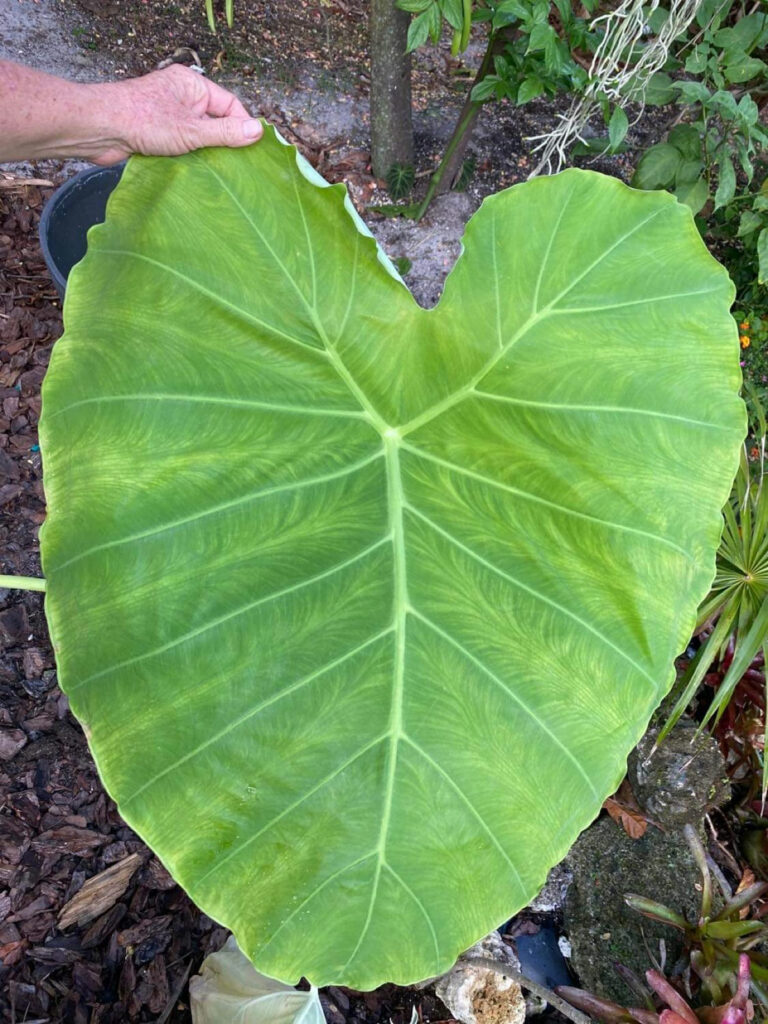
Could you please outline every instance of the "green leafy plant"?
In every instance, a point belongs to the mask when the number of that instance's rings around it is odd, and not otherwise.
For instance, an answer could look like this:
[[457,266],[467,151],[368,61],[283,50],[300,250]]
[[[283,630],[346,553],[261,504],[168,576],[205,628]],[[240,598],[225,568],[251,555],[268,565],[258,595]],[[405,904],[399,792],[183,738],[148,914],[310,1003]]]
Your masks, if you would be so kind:
[[445,971],[464,949],[528,901],[620,780],[627,756],[672,680],[673,667],[712,579],[721,518],[745,428],[730,282],[700,241],[689,211],[665,193],[643,193],[592,172],[572,171],[526,183],[487,199],[466,227],[464,249],[435,310],[421,310],[355,214],[342,185],[329,186],[267,126],[258,147],[204,150],[177,160],[133,158],[67,287],[66,327],[44,384],[41,435],[49,516],[41,536],[48,616],[63,688],[85,728],[105,785],[126,818],[206,912],[232,928],[245,955],[271,977],[372,988],[386,980],[406,983]]
[[477,5],[475,20],[489,25],[489,45],[494,52],[491,68],[472,88],[472,99],[477,102],[506,98],[520,106],[543,94],[551,96],[581,88],[587,83],[587,72],[573,53],[589,53],[594,49],[597,37],[589,31],[588,20],[582,15],[595,11],[596,1],[585,6],[572,4],[569,0],[552,3],[548,0],[502,0]]
[[[759,123],[757,105],[748,93],[737,102],[732,92],[720,90],[710,93],[702,82],[684,81],[681,86],[698,86],[697,91],[689,90],[681,93],[679,102],[696,106],[698,116],[691,122],[675,126],[665,140],[647,149],[639,161],[632,183],[641,188],[669,188],[697,214],[712,200],[714,213],[732,203],[737,191],[737,172],[733,162],[738,160],[748,181],[753,178],[755,156],[768,141],[768,135]],[[753,206],[732,210],[729,218],[716,220],[715,224],[726,226],[735,216],[741,237],[763,229],[761,215],[768,206],[768,200],[762,195],[750,196]]]
[[[656,75],[645,98],[650,104],[677,104],[686,122],[674,126],[665,139],[645,151],[638,164],[632,183],[641,188],[669,188],[699,216],[699,225],[709,247],[726,265],[738,289],[737,321],[749,323],[754,347],[746,360],[748,376],[756,383],[762,383],[765,335],[762,325],[768,318],[768,302],[765,285],[768,275],[768,203],[763,155],[768,137],[759,115],[768,95],[768,13],[757,6],[748,14],[732,0],[707,0],[700,7],[696,25],[677,39],[665,71]],[[668,15],[661,7],[650,18],[655,23]]]
[[438,42],[444,20],[453,28],[453,52],[464,51],[469,40],[469,23],[482,23],[487,27],[486,50],[455,128],[416,215],[417,219],[423,215],[435,195],[447,187],[466,187],[466,146],[481,108],[489,100],[508,99],[520,106],[543,94],[550,96],[583,88],[588,78],[579,52],[594,49],[595,35],[591,33],[583,13],[595,11],[597,0],[576,4],[568,0],[435,0],[397,0],[399,7],[414,14],[408,36],[408,50],[414,50],[428,41]]
[[414,181],[414,169],[412,165],[397,164],[393,164],[387,174],[387,188],[390,195],[394,200],[399,200],[404,198],[409,194],[413,187]]
[[424,44],[429,39],[434,43],[438,43],[441,33],[443,21],[447,22],[453,31],[451,48],[454,55],[465,50],[469,42],[472,19],[472,0],[398,0],[397,5],[400,9],[414,14],[408,33],[407,47],[409,52]]
[[[664,71],[655,76],[653,92],[646,97],[649,102],[660,105],[673,102],[688,110],[688,122],[674,127],[665,141],[649,148],[639,161],[633,183],[642,188],[669,187],[697,213],[711,200],[715,212],[729,205],[737,194],[737,168],[749,182],[753,179],[756,156],[768,142],[768,136],[759,120],[759,109],[754,97],[764,85],[768,65],[757,56],[768,45],[768,13],[757,10],[745,15],[735,0],[705,0],[697,16],[697,23],[679,39]],[[664,7],[656,9],[651,22],[662,20],[669,15]],[[689,76],[672,79],[670,71]]]
[[[666,736],[690,703],[705,678],[715,671],[718,675],[715,694],[703,719],[703,724],[719,721],[737,688],[754,669],[753,662],[761,654],[763,678],[765,674],[765,657],[768,646],[768,486],[765,481],[766,416],[757,397],[752,391],[753,431],[742,448],[739,469],[730,498],[723,511],[724,527],[717,558],[717,571],[710,593],[699,609],[694,635],[700,638],[700,647],[690,662],[680,682],[681,693],[660,735],[660,742]],[[764,766],[763,786],[768,785],[768,767]],[[755,449],[756,459],[750,459],[750,449]],[[750,687],[754,680],[747,678]]]

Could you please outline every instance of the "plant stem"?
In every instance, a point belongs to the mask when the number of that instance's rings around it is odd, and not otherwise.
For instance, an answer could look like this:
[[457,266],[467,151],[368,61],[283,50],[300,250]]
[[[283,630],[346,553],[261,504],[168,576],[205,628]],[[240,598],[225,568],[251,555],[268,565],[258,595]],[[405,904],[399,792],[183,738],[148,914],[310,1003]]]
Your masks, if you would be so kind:
[[467,108],[457,125],[453,135],[447,146],[443,156],[429,184],[426,195],[419,208],[415,220],[420,220],[423,216],[439,188],[443,179],[449,161],[467,131],[476,118],[481,104],[470,104]]
[[46,589],[46,583],[44,579],[31,577],[19,576],[0,575],[0,588],[19,589],[44,592]]
[[493,67],[493,58],[497,52],[502,41],[500,32],[490,31],[486,51],[461,112],[458,121],[438,166],[430,181],[426,195],[419,208],[415,219],[420,221],[436,194],[447,190],[442,186],[447,174],[447,186],[450,187],[459,169],[457,165],[468,143],[470,134],[484,101],[476,102],[471,99],[471,93],[475,86],[485,78]]
[[572,1006],[554,992],[547,988],[529,979],[508,965],[488,958],[487,957],[462,957],[461,962],[467,964],[492,970],[516,982],[520,987],[525,988],[552,1005],[561,1013],[576,1024],[592,1024],[590,1018]]

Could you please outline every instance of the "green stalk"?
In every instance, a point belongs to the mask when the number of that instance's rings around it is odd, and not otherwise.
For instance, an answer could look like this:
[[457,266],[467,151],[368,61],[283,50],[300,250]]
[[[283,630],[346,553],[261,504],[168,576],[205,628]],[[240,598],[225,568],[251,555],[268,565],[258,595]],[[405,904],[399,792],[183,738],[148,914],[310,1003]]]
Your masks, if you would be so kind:
[[216,33],[213,6],[213,0],[205,0],[206,13],[209,27],[211,32],[215,34]]
[[0,588],[19,589],[44,592],[46,589],[46,583],[44,579],[31,577],[19,576],[0,575]]
[[480,67],[475,78],[457,124],[436,170],[430,180],[426,195],[419,207],[415,217],[417,221],[422,218],[440,187],[453,155],[462,144],[468,132],[472,127],[484,102],[472,102],[471,91],[491,70],[500,33],[491,31],[489,35],[487,48]]
[[713,700],[703,720],[700,728],[704,727],[716,712],[715,722],[719,721],[725,707],[738,683],[763,645],[768,634],[768,596],[763,601],[745,636],[740,632],[732,662],[719,688],[717,702]]
[[460,52],[464,52],[468,45],[470,37],[472,18],[472,0],[463,0],[463,25],[459,45]]
[[477,110],[482,104],[477,103],[468,107],[458,124],[439,164],[430,181],[427,192],[416,214],[417,221],[422,218],[435,195],[441,183],[449,160],[459,145],[469,127],[474,121],[477,115]]
[[[677,722],[697,691],[707,672],[716,658],[718,650],[727,639],[735,621],[739,606],[737,598],[732,596],[728,598],[724,605],[714,629],[709,638],[700,647],[681,680],[684,688],[660,733],[654,747],[655,750],[666,737]],[[718,696],[712,698],[711,706],[715,706]]]
[[225,9],[227,24],[229,28],[233,28],[233,4],[234,0],[226,0],[226,5]]

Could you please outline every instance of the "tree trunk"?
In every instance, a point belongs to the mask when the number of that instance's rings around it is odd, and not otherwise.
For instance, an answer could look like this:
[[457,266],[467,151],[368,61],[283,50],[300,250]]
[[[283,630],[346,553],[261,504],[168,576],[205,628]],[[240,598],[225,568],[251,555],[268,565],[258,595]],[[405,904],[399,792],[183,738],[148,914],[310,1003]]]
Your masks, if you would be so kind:
[[372,167],[375,177],[385,178],[393,164],[413,165],[414,156],[411,105],[411,55],[406,53],[407,34],[411,15],[395,7],[395,0],[371,0],[370,11],[371,78],[370,106]]

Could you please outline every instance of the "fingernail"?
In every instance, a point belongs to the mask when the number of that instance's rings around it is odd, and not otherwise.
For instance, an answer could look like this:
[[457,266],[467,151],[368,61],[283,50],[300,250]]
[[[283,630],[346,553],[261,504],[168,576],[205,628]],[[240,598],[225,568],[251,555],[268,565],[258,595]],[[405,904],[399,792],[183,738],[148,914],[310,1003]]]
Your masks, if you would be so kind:
[[262,126],[260,121],[255,119],[243,121],[243,134],[246,139],[255,140],[261,137],[262,133]]

